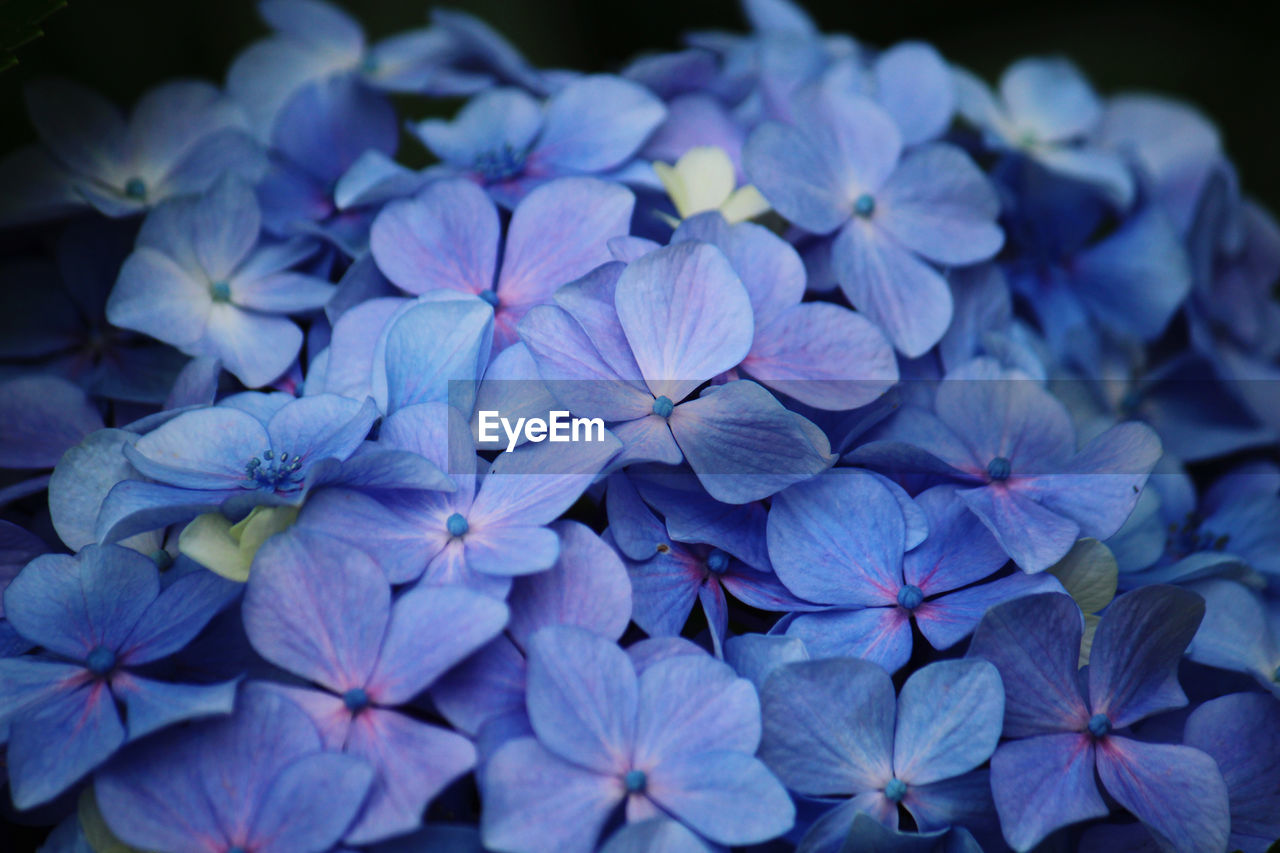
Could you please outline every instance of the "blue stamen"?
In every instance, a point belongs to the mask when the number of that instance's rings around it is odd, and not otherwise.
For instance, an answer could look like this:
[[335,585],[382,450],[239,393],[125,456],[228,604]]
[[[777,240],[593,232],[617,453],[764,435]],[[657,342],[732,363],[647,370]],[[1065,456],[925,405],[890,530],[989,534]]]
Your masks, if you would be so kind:
[[900,779],[894,778],[889,781],[884,790],[884,794],[886,798],[895,803],[899,802],[904,798],[908,788],[907,784]]
[[229,302],[231,298],[231,291],[228,282],[224,281],[217,281],[210,284],[210,293],[213,301],[222,303]]
[[624,784],[628,793],[640,793],[645,790],[647,783],[647,774],[643,770],[634,769],[627,772],[624,777]]
[[455,512],[446,519],[446,527],[450,535],[454,537],[462,537],[469,531],[469,525],[465,517],[460,514]]
[[128,197],[137,200],[145,200],[147,195],[147,187],[145,182],[139,177],[132,177],[126,183],[124,189],[124,194]]
[[674,409],[674,404],[670,399],[664,395],[656,398],[653,404],[652,410],[655,415],[664,418],[669,418]]
[[495,291],[491,290],[484,290],[477,294],[479,298],[486,302],[492,306],[497,307],[499,303],[499,298]]
[[1109,734],[1112,728],[1112,723],[1107,715],[1099,713],[1090,718],[1087,724],[1088,731],[1096,738],[1100,738]]
[[924,599],[924,593],[919,587],[912,585],[905,585],[899,591],[897,595],[897,600],[900,606],[910,611],[915,609],[920,606]]
[[503,181],[516,177],[523,172],[528,151],[515,149],[509,144],[504,144],[501,148],[488,151],[476,156],[471,168],[488,183]]
[[117,657],[114,651],[103,646],[97,646],[89,652],[85,662],[88,670],[96,676],[102,677],[108,674],[116,667]]
[[1008,458],[1001,456],[992,459],[987,466],[987,472],[993,481],[1003,481],[1008,479],[1011,474],[1011,463]]
[[706,565],[709,570],[716,574],[721,574],[726,571],[729,565],[729,558],[726,553],[718,549],[713,549],[706,559]]
[[346,691],[342,697],[344,704],[348,710],[355,714],[366,708],[370,704],[370,700],[366,690],[357,686]]
[[300,490],[306,477],[302,469],[302,458],[300,454],[291,455],[287,452],[279,452],[267,449],[260,456],[249,459],[245,466],[245,487],[280,492],[292,492]]
[[864,218],[868,218],[874,213],[876,205],[875,199],[871,195],[864,193],[855,200],[854,207],[854,211],[857,216]]

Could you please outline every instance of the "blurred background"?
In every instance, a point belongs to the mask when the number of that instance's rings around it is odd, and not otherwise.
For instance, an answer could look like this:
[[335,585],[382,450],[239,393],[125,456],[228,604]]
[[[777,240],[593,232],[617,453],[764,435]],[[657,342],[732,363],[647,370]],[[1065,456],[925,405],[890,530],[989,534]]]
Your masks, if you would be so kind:
[[[1059,53],[1075,59],[1103,93],[1137,89],[1173,94],[1195,104],[1217,121],[1247,191],[1275,210],[1280,210],[1280,92],[1280,28],[1265,12],[1270,4],[1237,0],[1087,0],[1030,3],[1025,0],[903,0],[875,3],[852,0],[809,0],[803,4],[826,30],[848,32],[877,46],[915,37],[933,42],[946,57],[992,80],[1012,60],[1028,54]],[[249,0],[69,0],[43,23],[44,36],[17,50],[18,64],[0,74],[0,152],[32,138],[21,102],[22,82],[39,74],[57,74],[85,83],[126,106],[152,84],[176,75],[221,80],[234,54],[266,31]],[[476,14],[500,30],[538,66],[612,70],[642,51],[661,51],[679,47],[681,32],[688,29],[745,29],[736,0],[452,0],[448,5]],[[344,0],[341,4],[360,19],[373,39],[424,24],[428,3],[423,0]],[[0,20],[18,6],[31,5],[32,0],[0,0]],[[408,160],[422,155],[406,147]],[[411,106],[404,117],[419,117]]]

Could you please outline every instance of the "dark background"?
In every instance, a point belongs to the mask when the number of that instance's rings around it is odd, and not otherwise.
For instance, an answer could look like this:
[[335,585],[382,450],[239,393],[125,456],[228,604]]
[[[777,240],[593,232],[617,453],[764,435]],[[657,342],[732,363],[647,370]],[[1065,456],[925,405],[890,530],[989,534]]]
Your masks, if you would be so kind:
[[[885,45],[910,37],[932,41],[947,58],[992,79],[1011,61],[1026,54],[1061,53],[1075,59],[1103,93],[1139,89],[1174,94],[1198,105],[1219,123],[1228,149],[1240,168],[1244,187],[1274,210],[1280,210],[1280,28],[1266,10],[1270,3],[1235,0],[1126,0],[1038,3],[1003,0],[900,0],[886,3],[861,0],[810,0],[804,3],[825,30],[849,32],[873,44]],[[39,74],[55,73],[86,83],[125,105],[151,84],[180,74],[221,80],[235,52],[266,31],[249,0],[71,0],[43,23],[44,37],[18,50],[19,65],[0,74],[0,152],[31,138],[21,103],[21,83]],[[736,0],[453,0],[452,5],[478,15],[505,34],[538,65],[596,70],[614,69],[639,52],[675,49],[682,31],[692,28],[744,29]],[[357,15],[373,38],[423,24],[429,4],[420,0],[345,0],[340,4]]]

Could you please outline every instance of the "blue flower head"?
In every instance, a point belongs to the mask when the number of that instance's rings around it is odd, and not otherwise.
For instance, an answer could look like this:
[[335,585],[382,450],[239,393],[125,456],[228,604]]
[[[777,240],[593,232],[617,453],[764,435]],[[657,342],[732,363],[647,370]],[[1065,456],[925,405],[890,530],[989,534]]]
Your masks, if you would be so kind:
[[30,644],[41,647],[44,653],[0,659],[0,720],[9,728],[8,769],[13,798],[18,808],[28,808],[49,801],[106,760],[125,743],[182,720],[232,711],[236,681],[213,684],[187,684],[160,677],[146,667],[179,652],[234,595],[235,585],[196,568],[163,587],[153,559],[123,547],[88,545],[78,556],[45,555],[30,562],[3,592],[8,623]]

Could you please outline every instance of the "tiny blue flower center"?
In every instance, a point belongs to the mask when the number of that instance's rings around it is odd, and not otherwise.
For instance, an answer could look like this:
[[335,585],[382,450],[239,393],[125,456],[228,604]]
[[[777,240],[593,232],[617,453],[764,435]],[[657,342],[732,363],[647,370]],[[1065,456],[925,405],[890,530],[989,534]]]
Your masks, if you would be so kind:
[[132,177],[125,183],[124,192],[127,197],[137,200],[145,200],[147,195],[147,187],[145,182],[139,177]]
[[915,609],[920,606],[924,599],[924,593],[920,588],[914,585],[906,585],[899,590],[897,596],[897,600],[900,606],[910,611]]
[[1181,523],[1171,522],[1168,528],[1169,534],[1166,541],[1166,551],[1169,557],[1175,560],[1197,553],[1208,551],[1224,551],[1231,538],[1227,535],[1218,535],[1201,527],[1202,519],[1198,513],[1192,511],[1187,514]]
[[868,218],[874,213],[876,205],[875,199],[869,194],[864,193],[857,197],[854,204],[854,211],[857,216],[864,218]]
[[993,458],[988,464],[987,471],[990,477],[994,481],[1003,481],[1008,479],[1011,474],[1011,463],[1008,458],[1002,456]]
[[491,150],[478,155],[473,162],[472,169],[488,183],[498,182],[514,178],[523,172],[527,154],[526,150],[518,150],[507,143],[500,148]]
[[173,562],[173,556],[166,550],[162,548],[153,552],[150,557],[159,570],[163,571],[169,568]]
[[647,783],[647,775],[644,770],[632,769],[626,773],[623,780],[627,791],[630,793],[640,793],[645,790]]
[[906,783],[899,779],[894,778],[889,781],[884,790],[885,797],[891,801],[896,803],[901,801],[907,792],[908,787]]
[[117,657],[114,651],[103,646],[97,646],[89,652],[85,662],[88,670],[96,676],[101,677],[107,675],[116,667]]
[[231,298],[231,290],[228,282],[222,280],[211,283],[210,288],[210,293],[213,301],[221,303],[229,302]]
[[370,700],[366,690],[357,686],[346,691],[342,697],[344,704],[348,710],[354,714],[359,712],[366,708],[370,704]]
[[268,449],[261,454],[249,460],[245,467],[245,487],[281,492],[293,492],[301,489],[305,476],[300,455]]
[[379,69],[379,63],[377,58],[371,55],[367,55],[362,60],[359,67],[361,72],[368,75],[376,74]]
[[1103,737],[1110,733],[1112,727],[1112,723],[1107,715],[1099,713],[1091,717],[1087,724],[1087,728],[1090,734],[1097,738]]
[[674,404],[667,396],[663,395],[656,398],[653,404],[652,410],[655,415],[664,418],[669,418],[674,409]]
[[709,570],[716,574],[721,574],[726,571],[729,565],[729,558],[727,554],[719,549],[713,549],[706,559],[706,565]]
[[479,298],[486,302],[492,306],[496,307],[499,302],[499,298],[495,291],[491,290],[484,290],[477,294]]
[[462,537],[469,531],[469,525],[465,517],[460,514],[455,512],[446,519],[446,528],[450,535],[454,537]]

